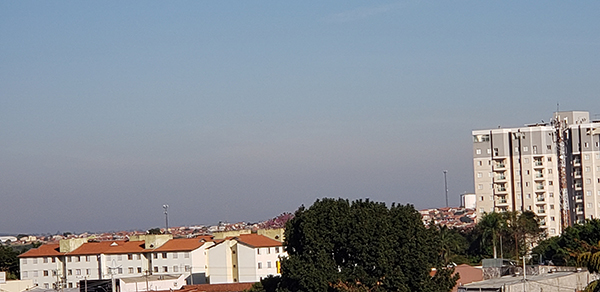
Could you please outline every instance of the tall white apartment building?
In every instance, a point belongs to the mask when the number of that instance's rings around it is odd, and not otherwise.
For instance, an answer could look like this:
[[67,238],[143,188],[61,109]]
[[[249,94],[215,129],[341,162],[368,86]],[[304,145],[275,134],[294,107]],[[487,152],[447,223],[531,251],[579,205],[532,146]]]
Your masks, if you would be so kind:
[[531,210],[538,216],[543,227],[547,229],[548,236],[560,235],[564,227],[600,216],[600,121],[590,121],[588,112],[581,111],[555,112],[551,123],[539,123],[516,128],[502,128],[473,131],[473,147],[474,181],[476,200],[476,210],[479,219],[486,212],[522,211]]

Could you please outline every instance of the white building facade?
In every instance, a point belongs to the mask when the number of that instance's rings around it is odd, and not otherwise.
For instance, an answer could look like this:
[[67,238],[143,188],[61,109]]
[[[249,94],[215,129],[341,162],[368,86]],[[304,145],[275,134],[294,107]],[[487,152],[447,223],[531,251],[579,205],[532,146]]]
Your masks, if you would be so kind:
[[21,280],[32,280],[35,286],[48,289],[57,287],[72,288],[77,287],[80,280],[98,280],[116,278],[138,277],[148,275],[184,275],[189,283],[206,283],[206,248],[214,243],[209,238],[173,239],[168,235],[149,235],[141,240],[94,242],[89,242],[85,239],[73,239],[61,240],[61,244],[47,244],[19,255]]
[[600,122],[590,122],[588,112],[556,112],[552,124],[537,124],[516,128],[503,128],[473,131],[473,157],[477,218],[481,218],[484,213],[511,211],[533,211],[538,217],[542,226],[550,236],[559,235],[564,227],[569,225],[600,216]]
[[274,240],[262,235],[254,234],[243,234],[238,236],[225,239],[208,248],[208,271],[211,284],[245,282],[257,282],[270,275],[279,275],[280,258],[287,256],[280,241]]

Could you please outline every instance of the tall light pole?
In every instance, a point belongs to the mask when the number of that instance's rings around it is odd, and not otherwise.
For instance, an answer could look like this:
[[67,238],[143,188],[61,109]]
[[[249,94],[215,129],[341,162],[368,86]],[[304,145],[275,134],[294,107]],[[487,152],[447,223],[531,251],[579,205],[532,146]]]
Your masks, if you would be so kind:
[[448,172],[447,170],[443,170],[444,175],[445,191],[446,203],[446,207],[449,207],[448,198],[448,194],[447,177],[447,172]]
[[168,211],[169,205],[166,204],[164,205],[163,206],[165,217],[166,225],[165,234],[169,233],[168,232]]

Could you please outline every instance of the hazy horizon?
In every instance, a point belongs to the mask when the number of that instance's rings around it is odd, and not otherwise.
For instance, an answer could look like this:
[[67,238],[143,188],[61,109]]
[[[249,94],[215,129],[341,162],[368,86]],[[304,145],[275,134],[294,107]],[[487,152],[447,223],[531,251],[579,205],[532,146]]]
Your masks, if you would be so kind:
[[450,204],[458,207],[460,194],[473,191],[471,130],[549,121],[559,102],[561,110],[588,110],[592,119],[600,119],[599,2],[523,1],[482,2],[478,1],[430,1],[237,2],[155,1],[133,2],[80,2],[0,1],[0,199],[0,233],[41,233],[63,231],[150,229],[164,223],[162,204],[170,204],[169,225],[266,220],[324,197],[357,199],[414,204],[417,209],[445,206],[443,170],[447,170]]

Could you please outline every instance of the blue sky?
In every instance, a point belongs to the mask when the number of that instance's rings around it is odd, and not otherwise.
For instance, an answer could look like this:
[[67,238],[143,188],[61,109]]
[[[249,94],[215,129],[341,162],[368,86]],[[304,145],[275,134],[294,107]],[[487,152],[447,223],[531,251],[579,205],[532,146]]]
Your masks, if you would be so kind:
[[170,225],[209,224],[221,221],[263,220],[314,202],[320,197],[367,198],[378,201],[414,204],[418,208],[445,206],[443,172],[447,168],[451,204],[457,205],[460,193],[473,191],[470,130],[500,126],[517,126],[549,119],[559,103],[561,110],[588,110],[593,118],[600,119],[600,4],[595,1],[566,2],[562,1],[295,1],[186,1],[90,2],[0,1],[0,197],[0,233],[140,229],[163,225],[162,204],[170,204]]

